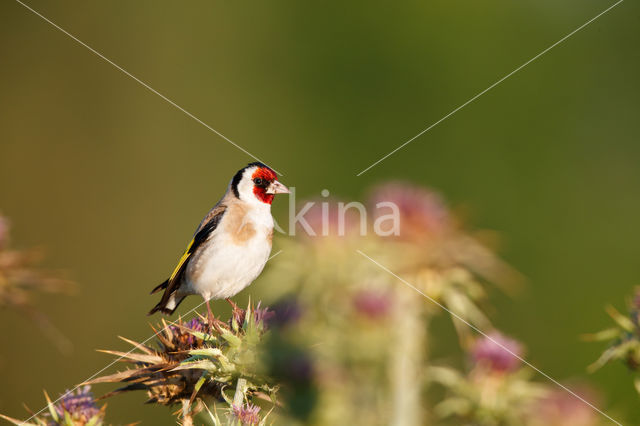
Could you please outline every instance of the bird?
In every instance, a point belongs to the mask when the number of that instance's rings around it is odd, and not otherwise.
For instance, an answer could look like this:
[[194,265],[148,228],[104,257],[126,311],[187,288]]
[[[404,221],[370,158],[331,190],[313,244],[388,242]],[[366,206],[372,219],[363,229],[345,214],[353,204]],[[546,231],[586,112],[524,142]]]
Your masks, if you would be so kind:
[[149,311],[148,316],[158,311],[170,316],[188,295],[201,295],[207,303],[207,310],[210,322],[214,319],[210,304],[211,300],[225,299],[236,309],[235,304],[230,299],[252,283],[261,273],[271,253],[274,222],[271,213],[271,204],[276,194],[285,194],[290,193],[289,189],[278,181],[277,175],[273,169],[260,162],[253,162],[238,171],[231,180],[224,195],[207,214],[196,229],[193,237],[170,277],[152,290],[151,294],[164,290],[161,300]]

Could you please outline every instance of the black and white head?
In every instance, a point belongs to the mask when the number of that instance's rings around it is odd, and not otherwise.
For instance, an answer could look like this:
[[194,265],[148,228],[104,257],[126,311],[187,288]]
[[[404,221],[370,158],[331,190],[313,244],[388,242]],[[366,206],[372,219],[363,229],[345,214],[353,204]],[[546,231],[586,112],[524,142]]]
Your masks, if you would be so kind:
[[270,168],[263,163],[255,162],[249,164],[245,167],[236,173],[231,182],[231,188],[235,196],[241,200],[251,204],[268,205],[272,203],[275,194],[286,193],[290,192],[287,187],[278,181],[276,173]]

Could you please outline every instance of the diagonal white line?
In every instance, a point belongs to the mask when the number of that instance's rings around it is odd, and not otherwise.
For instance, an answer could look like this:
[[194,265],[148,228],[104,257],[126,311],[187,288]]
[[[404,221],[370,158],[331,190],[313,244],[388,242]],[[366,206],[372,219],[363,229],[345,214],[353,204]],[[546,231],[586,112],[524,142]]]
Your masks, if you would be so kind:
[[[104,367],[81,382],[84,383],[91,380],[96,377],[103,372],[134,351],[136,349],[135,347],[123,355],[114,359],[114,360]],[[48,406],[42,407],[42,409],[35,413],[29,418],[21,423],[19,424],[24,425],[48,408]],[[78,385],[70,391],[66,392],[62,395],[52,402],[52,404],[55,404],[63,398],[66,394],[75,392],[81,385]],[[142,345],[146,344],[150,340],[158,335],[162,331],[162,327],[160,330],[149,337],[140,343]],[[206,300],[201,303],[187,312],[184,316],[185,318],[197,309],[206,303]],[[283,252],[283,250],[280,250],[268,258],[267,262],[274,258]],[[169,323],[173,325],[176,323]]]
[[463,318],[417,288],[384,266],[360,250],[355,251],[396,278],[406,285],[420,294],[439,307],[444,310],[457,319],[461,321],[469,327],[489,340],[511,355],[516,358],[546,378],[550,381],[564,390],[590,407],[615,424],[622,426],[621,423],[615,420],[592,404],[538,368],[503,345]]
[[[117,69],[137,82],[141,85],[167,102],[191,118],[229,143],[252,158],[262,163],[266,163],[237,144],[217,130],[212,127],[161,93],[108,58],[70,33],[20,0],[15,1],[57,29]],[[279,175],[284,176],[283,174],[274,169]]]
[[507,79],[557,46],[599,18],[624,1],[625,0],[618,0],[617,2],[600,13],[553,44],[503,77],[450,112],[437,121],[378,160],[360,172],[355,176],[360,176],[378,164],[430,130],[474,101]]
[[271,256],[269,258],[267,261],[267,262],[274,258],[283,252],[283,250],[280,250]]

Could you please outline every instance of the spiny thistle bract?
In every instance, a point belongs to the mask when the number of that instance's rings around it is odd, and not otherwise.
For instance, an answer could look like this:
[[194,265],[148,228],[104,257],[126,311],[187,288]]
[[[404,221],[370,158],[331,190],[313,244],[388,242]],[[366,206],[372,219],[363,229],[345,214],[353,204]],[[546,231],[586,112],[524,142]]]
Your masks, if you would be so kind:
[[[138,390],[145,390],[149,397],[147,402],[170,406],[180,404],[183,424],[190,424],[192,415],[201,411],[205,402],[224,402],[229,415],[233,412],[234,398],[242,403],[258,398],[275,403],[277,389],[263,373],[261,362],[261,342],[266,329],[265,322],[272,313],[259,305],[255,308],[249,306],[246,310],[235,308],[231,319],[225,323],[217,319],[214,324],[208,324],[204,318],[199,316],[187,322],[180,320],[173,324],[163,323],[162,328],[156,332],[156,347],[149,346],[121,338],[135,347],[131,352],[102,351],[120,357],[121,361],[133,364],[131,368],[106,376],[93,379],[87,383],[123,383],[124,386],[103,396],[108,397],[124,392]],[[193,404],[197,397],[198,404]],[[227,395],[236,392],[235,396]]]
[[98,407],[88,385],[77,388],[75,392],[71,391],[66,391],[56,403],[52,402],[45,391],[45,397],[47,401],[48,412],[34,417],[31,422],[27,422],[11,418],[0,414],[0,418],[7,420],[17,425],[32,426],[102,426],[104,423],[106,404]]

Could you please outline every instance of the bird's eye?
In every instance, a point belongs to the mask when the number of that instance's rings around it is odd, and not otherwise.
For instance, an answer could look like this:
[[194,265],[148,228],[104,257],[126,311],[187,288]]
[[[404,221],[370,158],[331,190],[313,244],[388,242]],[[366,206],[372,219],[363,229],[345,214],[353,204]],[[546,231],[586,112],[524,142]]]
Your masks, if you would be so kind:
[[264,181],[260,178],[257,178],[253,179],[254,184],[257,185],[261,185],[263,182]]

